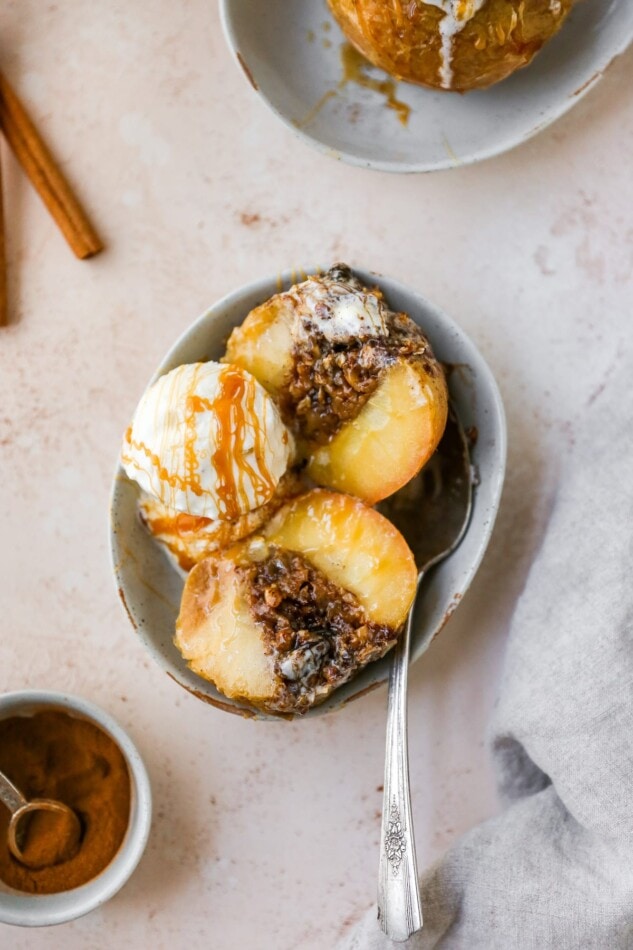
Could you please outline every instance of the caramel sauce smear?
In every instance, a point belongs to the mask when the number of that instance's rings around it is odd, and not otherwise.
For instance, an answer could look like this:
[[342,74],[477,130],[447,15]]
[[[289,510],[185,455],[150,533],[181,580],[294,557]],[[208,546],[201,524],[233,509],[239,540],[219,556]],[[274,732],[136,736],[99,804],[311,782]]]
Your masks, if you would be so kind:
[[396,97],[398,85],[395,80],[386,76],[382,79],[374,78],[368,74],[368,70],[374,67],[348,41],[341,44],[340,55],[343,75],[336,88],[328,90],[301,121],[294,122],[298,128],[303,128],[309,125],[321,111],[328,101],[337,97],[340,92],[348,83],[352,82],[362,87],[377,92],[385,98],[385,105],[396,113],[402,125],[407,126],[410,118],[411,108],[408,104]]

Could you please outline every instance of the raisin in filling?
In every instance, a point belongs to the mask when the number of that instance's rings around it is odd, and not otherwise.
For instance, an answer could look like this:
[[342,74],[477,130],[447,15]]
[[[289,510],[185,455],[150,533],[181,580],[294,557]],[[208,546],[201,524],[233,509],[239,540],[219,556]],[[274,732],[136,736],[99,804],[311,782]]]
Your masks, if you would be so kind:
[[341,588],[299,554],[272,546],[265,560],[241,568],[248,575],[251,609],[263,632],[266,653],[275,657],[275,667],[295,705],[310,704],[316,689],[337,686],[365,663],[383,654],[396,638],[396,632],[390,627],[367,620],[365,611],[354,594]]
[[325,445],[349,421],[355,418],[377,388],[385,369],[401,358],[409,362],[420,362],[428,373],[435,375],[438,371],[428,342],[414,322],[407,315],[392,313],[390,318],[388,335],[362,340],[355,339],[342,342],[332,342],[316,331],[310,334],[307,340],[298,341],[294,347],[292,376],[280,399],[281,413],[285,423],[303,439]]

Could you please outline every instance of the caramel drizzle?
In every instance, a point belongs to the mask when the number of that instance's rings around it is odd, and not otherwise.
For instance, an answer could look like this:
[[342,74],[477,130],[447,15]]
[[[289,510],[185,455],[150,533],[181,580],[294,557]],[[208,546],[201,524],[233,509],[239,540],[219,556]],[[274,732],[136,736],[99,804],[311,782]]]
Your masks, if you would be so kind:
[[402,6],[400,0],[393,0],[392,4],[399,29],[403,27],[403,13]]
[[[169,470],[161,461],[161,457],[142,442],[132,439],[132,427],[128,428],[125,438],[130,446],[149,460],[160,481],[167,484],[171,490],[172,508],[175,488],[200,496],[206,493],[200,482],[200,460],[196,451],[197,428],[196,417],[199,413],[211,412],[216,420],[215,448],[211,454],[211,461],[217,475],[215,490],[223,518],[235,520],[252,507],[246,487],[246,478],[253,486],[256,507],[268,500],[276,488],[276,482],[266,464],[267,430],[265,406],[262,414],[256,413],[257,384],[236,367],[227,366],[218,377],[218,393],[211,401],[194,393],[199,373],[194,374],[190,391],[186,397],[184,449],[184,476]],[[254,444],[252,449],[244,446],[250,428],[253,432]],[[125,457],[124,461],[138,469],[142,468],[133,457]],[[255,464],[250,461],[249,455],[254,456]]]
[[[125,434],[125,441],[129,444],[131,448],[143,454],[150,461],[160,480],[167,483],[172,489],[179,488],[183,491],[187,491],[191,486],[186,477],[182,476],[175,472],[169,472],[162,463],[158,454],[152,452],[144,442],[132,439],[132,428],[130,425]],[[124,461],[139,470],[142,468],[136,460],[130,455],[122,457]]]
[[150,527],[151,531],[154,535],[172,537],[172,536],[181,537],[197,533],[213,523],[211,519],[201,516],[197,516],[182,512],[178,512],[173,515],[163,515],[150,521]]
[[[250,507],[244,483],[246,475],[253,485],[256,501],[266,500],[275,491],[276,483],[266,465],[265,455],[266,441],[265,418],[261,419],[255,412],[256,390],[255,381],[247,378],[240,369],[228,366],[219,377],[219,392],[212,404],[206,406],[215,414],[218,426],[215,450],[211,458],[218,477],[216,492],[224,510],[224,516],[229,520],[235,520]],[[248,427],[247,420],[251,421],[254,429],[254,453],[257,468],[252,466],[244,446]]]
[[[162,498],[161,483],[168,485],[171,490],[170,494],[169,503],[173,507],[175,499],[175,491],[178,489],[184,493],[191,491],[198,496],[203,493],[198,480],[192,476],[187,464],[188,452],[193,450],[193,442],[195,442],[195,428],[192,435],[191,420],[188,413],[185,440],[185,474],[181,475],[176,471],[170,471],[161,459],[165,459],[167,447],[165,443],[166,433],[164,429],[162,442],[158,452],[154,452],[141,440],[132,439],[133,426],[129,427],[125,435],[125,440],[133,450],[144,455],[150,463],[159,481],[157,486],[152,485],[152,491],[158,498]],[[130,465],[138,471],[146,471],[132,455],[123,455],[124,464]],[[157,405],[155,409],[154,428],[156,432],[161,429]],[[199,368],[197,368],[190,386],[190,392],[194,389],[198,381]],[[173,401],[175,388],[177,383],[174,377],[171,381],[171,393],[169,401]],[[152,478],[150,473],[150,483]]]
[[364,7],[355,0],[354,4],[354,8],[357,16],[360,29],[365,38],[371,46],[374,46],[374,39],[366,17]]
[[338,88],[342,88],[347,82],[353,82],[360,86],[381,94],[385,97],[387,107],[395,111],[401,124],[407,125],[411,111],[410,105],[396,98],[397,86],[396,81],[390,77],[381,80],[374,78],[366,73],[366,69],[371,65],[350,43],[344,43],[341,48],[341,60],[343,67],[343,78]]

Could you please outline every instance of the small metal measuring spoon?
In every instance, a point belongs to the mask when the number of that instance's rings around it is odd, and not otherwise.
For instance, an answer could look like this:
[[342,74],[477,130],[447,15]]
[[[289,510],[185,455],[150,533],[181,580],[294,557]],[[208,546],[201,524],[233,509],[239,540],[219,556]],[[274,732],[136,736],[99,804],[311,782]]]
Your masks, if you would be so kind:
[[26,818],[39,811],[53,812],[65,816],[67,822],[66,839],[63,843],[64,854],[69,858],[76,852],[82,830],[78,816],[71,808],[61,802],[51,799],[37,799],[27,800],[15,785],[0,771],[0,801],[12,812],[7,834],[8,844],[11,854],[25,866],[35,869],[56,863],[60,859],[44,862],[31,860],[22,851],[26,829]]

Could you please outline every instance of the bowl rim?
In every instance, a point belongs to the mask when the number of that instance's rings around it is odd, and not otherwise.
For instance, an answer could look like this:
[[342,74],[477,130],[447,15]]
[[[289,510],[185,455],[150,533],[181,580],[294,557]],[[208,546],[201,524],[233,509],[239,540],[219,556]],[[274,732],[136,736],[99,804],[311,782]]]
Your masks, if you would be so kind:
[[111,715],[92,702],[76,695],[59,691],[34,689],[27,689],[0,694],[0,720],[11,714],[19,715],[25,707],[57,708],[75,713],[96,725],[112,738],[121,750],[127,764],[132,794],[130,817],[127,831],[119,849],[111,861],[98,876],[76,888],[52,894],[32,895],[13,890],[0,892],[0,923],[26,927],[33,927],[57,925],[82,917],[111,899],[125,884],[136,868],[144,852],[151,828],[152,812],[152,794],[148,772],[139,751],[128,734]]
[[450,154],[433,161],[412,162],[393,160],[370,159],[344,149],[337,149],[309,133],[276,106],[254,77],[239,49],[236,29],[232,20],[232,10],[236,0],[220,0],[220,19],[225,39],[235,62],[251,89],[296,137],[321,153],[356,167],[387,173],[422,174],[464,168],[509,152],[524,144],[564,116],[596,86],[615,59],[624,53],[633,40],[633,31],[622,31],[619,43],[610,51],[608,56],[597,59],[592,68],[592,75],[573,95],[564,97],[545,118],[535,122],[525,133],[518,137],[511,136],[491,146],[484,145],[456,161]]
[[[476,574],[487,549],[500,504],[505,478],[507,458],[507,423],[502,397],[494,375],[487,362],[470,337],[456,321],[422,294],[404,282],[374,270],[351,264],[353,271],[366,283],[374,280],[380,286],[383,280],[433,314],[448,332],[469,348],[476,357],[478,371],[486,381],[486,387],[496,414],[495,437],[499,462],[493,474],[493,501],[489,509],[484,544],[478,548],[477,555],[469,564],[459,599],[466,593]],[[110,550],[113,581],[131,625],[152,658],[180,687],[208,704],[244,717],[277,722],[284,717],[265,713],[221,696],[212,697],[176,676],[165,663],[165,657],[143,624],[137,624],[126,601],[126,584],[121,572],[121,561],[115,524],[116,499],[120,478],[128,478],[117,461],[110,496]],[[264,300],[272,293],[311,274],[324,272],[327,268],[312,266],[305,268],[297,267],[249,281],[223,295],[182,331],[161,360],[148,382],[148,387],[160,376],[180,363],[173,356],[201,327],[235,306],[246,296],[256,296]],[[323,715],[340,711],[346,705],[385,683],[389,676],[386,668],[384,675],[349,695],[338,696],[334,691],[332,703],[313,707],[308,716]],[[412,647],[411,663],[417,661],[428,648],[438,631],[433,636],[427,635]],[[441,629],[450,618],[458,605],[457,600],[446,614]],[[307,716],[290,716],[293,720],[307,718]]]

